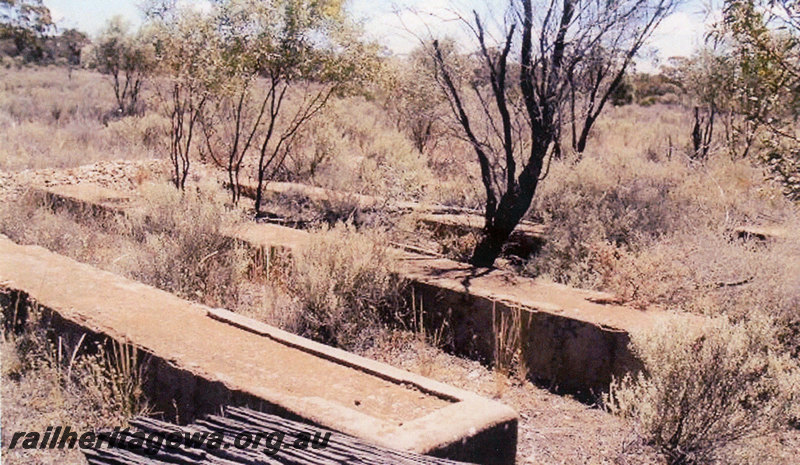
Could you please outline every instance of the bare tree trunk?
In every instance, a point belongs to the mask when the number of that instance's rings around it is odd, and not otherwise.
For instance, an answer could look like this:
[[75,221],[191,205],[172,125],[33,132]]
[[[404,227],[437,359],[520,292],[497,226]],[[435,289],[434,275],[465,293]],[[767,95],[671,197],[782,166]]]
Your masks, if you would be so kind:
[[193,95],[194,89],[184,89],[179,84],[175,84],[172,89],[171,130],[170,158],[173,166],[173,183],[176,188],[183,190],[188,176],[190,165],[190,151],[192,142],[194,127],[201,114],[207,97]]
[[708,117],[701,116],[699,107],[695,106],[694,111],[694,124],[692,132],[693,158],[701,160],[705,160],[710,149],[711,141],[713,135],[714,121],[716,114],[716,109],[712,102]]
[[589,134],[591,128],[594,123],[594,118],[587,117],[584,125],[582,129],[576,145],[575,150],[579,153],[583,153],[586,147]]
[[484,236],[476,247],[470,260],[471,265],[482,267],[491,267],[502,252],[503,247],[516,227],[530,208],[539,181],[549,144],[532,149],[531,160],[520,173],[518,184],[512,189],[507,189],[497,206],[492,222],[484,228]]
[[[576,0],[555,0],[534,13],[535,6],[531,0],[519,0],[516,20],[509,25],[504,41],[493,47],[487,45],[482,22],[476,11],[474,25],[468,26],[477,38],[481,54],[481,65],[488,74],[488,85],[469,83],[481,104],[482,118],[488,118],[490,129],[482,132],[480,126],[472,124],[462,94],[461,81],[454,69],[447,65],[437,40],[433,42],[438,81],[446,95],[452,111],[477,156],[486,193],[484,236],[475,249],[470,261],[474,266],[491,267],[513,231],[530,207],[547,158],[559,155],[563,113],[570,111],[573,147],[580,153],[585,149],[590,131],[611,95],[621,83],[626,69],[653,29],[676,4],[673,0],[638,1],[607,6],[613,14],[601,9],[593,9]],[[519,44],[518,79],[519,92],[510,92],[506,78],[508,56],[514,43]],[[579,99],[576,95],[575,72],[582,66],[591,80],[586,98]],[[580,131],[576,131],[576,103],[586,102]],[[515,135],[522,120],[526,138]],[[517,24],[521,26],[519,41],[513,40]],[[597,68],[593,57],[607,56]],[[518,157],[523,161],[517,177]],[[486,96],[490,93],[494,98],[494,106]],[[634,26],[636,31],[632,36],[627,34]],[[608,43],[614,44],[609,55]],[[519,153],[527,145],[526,153]]]

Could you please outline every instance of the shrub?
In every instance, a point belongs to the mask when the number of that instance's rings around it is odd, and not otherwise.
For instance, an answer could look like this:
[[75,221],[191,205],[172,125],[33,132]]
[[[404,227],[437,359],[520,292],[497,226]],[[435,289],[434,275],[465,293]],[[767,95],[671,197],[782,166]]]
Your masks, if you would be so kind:
[[249,263],[247,252],[222,234],[224,227],[237,221],[238,213],[225,209],[222,194],[219,190],[209,191],[181,192],[166,184],[145,186],[144,193],[146,208],[137,215],[132,216],[124,228],[130,228],[124,232],[141,242],[141,250],[136,252],[136,262],[130,273],[134,279],[140,280],[183,297],[198,300],[209,305],[231,307],[237,303],[239,286],[246,274]]
[[674,323],[651,334],[633,338],[634,349],[645,365],[644,371],[613,382],[604,402],[609,410],[632,421],[636,434],[664,454],[670,464],[728,463],[726,458],[748,439],[767,435],[785,428],[797,411],[800,389],[800,370],[795,359],[777,353],[773,329],[764,317],[734,324],[721,317],[699,328]]
[[784,193],[786,197],[794,201],[800,201],[800,148],[783,140],[768,140],[766,149],[761,154],[762,160],[769,169],[774,179],[783,186]]
[[142,146],[148,149],[165,149],[167,143],[166,139],[169,129],[169,121],[162,116],[152,113],[141,116],[127,116],[115,121],[109,122],[106,129],[112,137],[126,142],[132,146]]
[[152,158],[163,146],[163,122],[148,114],[142,121],[131,119],[126,127],[104,128],[103,120],[112,125],[118,121],[108,121],[108,108],[114,106],[114,95],[99,73],[77,69],[69,80],[66,69],[51,67],[20,70],[0,70],[0,127],[0,168],[7,170],[52,167],[72,167],[104,160]]
[[656,304],[663,307],[712,316],[723,314],[735,321],[746,319],[756,309],[770,314],[781,329],[778,335],[781,343],[789,353],[800,354],[800,263],[800,242],[791,240],[773,241],[769,243],[756,243],[732,239],[730,233],[718,231],[681,231],[633,253],[607,246],[606,261],[594,260],[594,264],[603,270],[601,287],[638,306]]
[[400,317],[404,306],[403,295],[404,281],[398,276],[391,251],[382,236],[377,233],[365,234],[356,232],[352,226],[340,223],[331,229],[324,229],[314,232],[309,246],[301,251],[295,261],[291,280],[289,286],[299,300],[304,310],[300,317],[299,329],[305,335],[324,342],[347,348],[365,347],[384,323],[394,321]]
[[677,229],[683,229],[698,217],[691,209],[698,209],[687,198],[675,193],[683,175],[689,171],[677,162],[666,165],[641,159],[620,158],[603,161],[597,158],[585,158],[573,166],[566,164],[554,166],[552,176],[540,190],[533,209],[548,226],[548,239],[540,255],[529,264],[528,271],[534,274],[545,274],[557,281],[584,287],[597,287],[602,284],[601,268],[602,255],[615,248],[635,250],[646,242],[660,238]]
[[[784,199],[778,190],[764,181],[763,172],[744,163],[735,163],[725,157],[716,157],[703,166],[692,164],[685,157],[664,160],[650,159],[640,154],[622,153],[600,158],[595,156],[585,157],[577,163],[566,159],[553,164],[550,175],[541,187],[532,210],[548,227],[547,241],[540,254],[527,264],[527,272],[536,275],[546,275],[559,282],[580,287],[604,288],[610,284],[609,277],[617,273],[618,265],[638,260],[649,260],[646,256],[648,250],[667,256],[673,252],[666,247],[684,247],[683,239],[688,239],[693,248],[702,248],[697,237],[718,237],[708,244],[723,243],[729,229],[746,224],[758,224],[764,221],[765,212],[769,212],[770,221],[792,221],[797,214],[796,208]],[[732,254],[724,260],[735,263],[738,247],[726,247]],[[686,248],[675,253],[694,252]]]
[[433,175],[427,164],[427,158],[417,150],[409,139],[388,121],[388,117],[376,103],[360,98],[349,98],[334,105],[326,112],[325,119],[320,118],[304,129],[307,133],[293,149],[289,163],[294,179],[304,175],[319,185],[337,190],[374,195],[388,198],[415,199],[422,197],[427,186],[434,184]]

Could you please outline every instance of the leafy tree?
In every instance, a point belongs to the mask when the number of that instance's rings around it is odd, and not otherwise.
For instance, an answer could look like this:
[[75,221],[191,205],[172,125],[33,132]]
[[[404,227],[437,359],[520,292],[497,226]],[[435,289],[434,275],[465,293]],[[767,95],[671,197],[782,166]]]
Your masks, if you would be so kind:
[[66,29],[52,39],[52,55],[58,62],[61,58],[70,68],[80,65],[82,50],[92,42],[86,34],[76,29]]
[[149,12],[148,34],[155,48],[155,73],[153,81],[157,96],[162,104],[162,109],[170,122],[170,160],[172,164],[172,181],[177,188],[184,189],[191,162],[190,154],[197,127],[207,103],[222,83],[221,63],[222,47],[216,25],[211,16],[191,7],[159,4],[162,8],[151,8]]
[[264,89],[265,80],[260,79],[260,68],[264,55],[256,36],[245,33],[245,24],[249,19],[249,11],[232,2],[221,5],[214,20],[219,26],[221,52],[219,64],[223,78],[222,84],[215,94],[211,107],[205,111],[200,120],[203,138],[200,149],[202,156],[207,156],[219,166],[225,168],[228,174],[228,184],[234,205],[240,198],[240,173],[246,156],[257,148],[257,137],[264,121],[270,93]]
[[398,60],[393,70],[387,102],[387,107],[396,120],[398,128],[406,132],[413,142],[417,150],[421,153],[434,146],[444,131],[443,121],[447,113],[447,104],[434,78],[435,61],[431,59],[432,55],[423,45],[410,52],[408,59]]
[[218,0],[208,12],[179,7],[175,2],[162,0],[150,4],[149,11],[157,45],[158,71],[170,86],[159,95],[169,95],[166,106],[173,122],[171,155],[176,186],[183,187],[190,162],[189,154],[194,132],[200,131],[202,152],[227,170],[233,202],[240,198],[239,174],[246,158],[252,156],[255,160],[257,182],[255,210],[259,215],[265,183],[280,170],[301,127],[321,112],[332,96],[361,88],[372,76],[378,65],[375,46],[360,41],[358,30],[348,20],[341,0]]
[[727,128],[733,112],[732,87],[728,79],[732,72],[730,60],[713,47],[708,47],[701,50],[691,57],[680,61],[668,71],[675,80],[679,82],[684,90],[688,105],[694,109],[694,124],[691,135],[693,150],[692,157],[698,160],[706,160],[710,149],[716,120],[721,116]]
[[44,56],[44,43],[45,35],[54,27],[49,9],[44,4],[42,0],[0,0],[0,40],[11,40],[14,44],[17,54],[21,56],[27,61],[34,61],[41,60]]
[[[262,65],[262,72],[269,84],[269,117],[267,130],[262,133],[257,169],[258,182],[255,203],[256,214],[259,214],[265,180],[282,166],[291,145],[300,128],[318,114],[327,104],[331,96],[360,89],[370,80],[378,66],[375,46],[360,40],[360,32],[348,19],[341,0],[276,0],[268,6],[262,6],[257,3],[252,7],[258,22],[259,35],[268,54]],[[294,109],[284,107],[286,94],[291,88],[302,96]],[[277,124],[280,116],[284,116],[281,130]]]
[[720,42],[728,65],[728,80],[731,85],[729,90],[734,101],[733,110],[743,117],[732,128],[732,142],[737,142],[741,155],[746,157],[761,128],[776,134],[798,138],[787,126],[796,120],[800,106],[800,5],[789,0],[777,0],[766,2],[755,0],[730,0],[725,3],[723,20],[714,33],[714,38]]
[[685,94],[684,83],[682,79],[686,57],[674,57],[669,59],[666,65],[662,65],[659,74],[637,73],[632,76],[632,81],[635,92],[636,102],[640,105],[646,106],[661,100],[664,96],[671,95],[679,96]]
[[96,67],[99,72],[110,76],[117,105],[117,111],[122,115],[130,115],[137,112],[141,90],[147,76],[152,70],[154,65],[153,48],[146,41],[141,33],[134,33],[130,31],[130,25],[124,21],[121,17],[117,16],[109,20],[104,28],[100,33],[94,45],[89,48],[86,59],[87,65]]
[[724,5],[722,21],[711,34],[721,48],[721,61],[724,65],[729,100],[726,124],[726,137],[731,153],[743,157],[750,155],[754,144],[761,143],[765,149],[759,152],[785,186],[790,197],[800,198],[800,91],[800,4],[793,0],[727,0]]
[[[446,94],[455,116],[476,153],[486,194],[484,236],[472,254],[471,263],[477,266],[492,266],[513,230],[527,212],[549,156],[558,151],[564,112],[576,74],[589,77],[588,92],[575,96],[576,117],[582,126],[576,144],[578,151],[583,150],[589,130],[622,80],[626,69],[660,20],[674,8],[677,0],[623,0],[611,3],[573,0],[547,1],[534,4],[533,0],[511,0],[506,16],[489,24],[505,24],[501,39],[492,42],[485,28],[486,20],[474,12],[474,20],[465,20],[477,41],[479,62],[485,79],[467,81],[454,72],[438,42],[434,42],[439,82]],[[474,112],[466,104],[465,95],[470,89],[481,104]],[[488,121],[489,130],[479,130],[483,121]],[[510,59],[513,50],[518,59]]]
[[622,106],[630,104],[635,100],[635,89],[632,81],[630,77],[626,75],[619,84],[610,94],[610,101],[613,106]]
[[[245,58],[244,62],[256,65],[260,99],[245,144],[245,148],[251,138],[258,143],[255,147],[257,187],[254,211],[259,215],[265,183],[280,170],[301,127],[320,113],[333,95],[359,90],[372,79],[378,67],[376,46],[360,41],[360,31],[348,19],[341,0],[275,0],[271,2],[261,2],[253,0],[231,0],[222,4],[229,20],[224,22],[225,43],[235,44],[234,49],[258,51],[255,57]],[[246,95],[247,88],[240,85],[238,91],[239,103]],[[235,164],[245,153],[241,153],[233,157]],[[238,81],[245,85],[251,78]],[[234,117],[240,110],[237,102]]]

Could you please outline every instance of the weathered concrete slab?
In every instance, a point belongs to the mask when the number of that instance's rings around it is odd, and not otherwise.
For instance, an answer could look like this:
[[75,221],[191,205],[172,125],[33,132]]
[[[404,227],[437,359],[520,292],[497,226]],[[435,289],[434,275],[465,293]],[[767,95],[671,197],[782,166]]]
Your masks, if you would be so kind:
[[487,463],[512,463],[515,455],[517,418],[514,411],[496,402],[407,372],[296,336],[223,310],[216,310],[183,300],[168,293],[86,265],[35,246],[21,246],[0,235],[0,282],[4,289],[21,292],[56,314],[70,326],[135,346],[159,361],[149,389],[163,408],[178,404],[181,418],[188,420],[202,413],[214,412],[222,404],[260,402],[262,410],[280,412],[390,448]]
[[[362,209],[379,209],[396,212],[415,213],[418,221],[432,229],[435,235],[480,233],[483,229],[484,219],[479,212],[458,208],[408,201],[391,201],[378,197],[336,191],[297,183],[283,182],[270,182],[264,185],[264,192],[268,199],[270,195],[295,196],[314,201],[350,201]],[[540,249],[545,240],[546,229],[543,225],[523,222],[514,229],[505,252],[526,257]],[[256,186],[246,183],[242,186],[242,194],[247,197],[255,198]]]
[[91,183],[51,186],[47,188],[34,188],[31,192],[41,201],[48,204],[56,210],[65,209],[77,214],[100,215],[113,215],[134,207],[137,201],[136,197],[130,194],[116,191]]
[[289,251],[289,252],[298,250],[307,244],[309,236],[305,231],[272,224],[261,224],[253,222],[254,223],[241,224],[231,228],[223,229],[223,233],[249,245],[266,250]]
[[417,294],[431,326],[444,329],[455,352],[490,361],[498,358],[504,344],[518,344],[518,354],[532,378],[550,383],[559,389],[571,392],[594,393],[606,390],[612,378],[638,368],[639,364],[628,346],[630,334],[649,330],[672,319],[684,317],[661,311],[643,311],[617,304],[613,296],[603,293],[583,290],[523,277],[499,270],[477,270],[465,264],[445,259],[406,254],[403,263],[404,276],[416,283]]
[[[616,304],[613,296],[522,277],[498,270],[477,270],[463,263],[416,253],[398,251],[403,276],[414,283],[415,298],[425,313],[424,323],[435,331],[441,331],[453,352],[489,362],[496,361],[500,350],[511,341],[518,344],[520,355],[531,378],[548,382],[566,391],[588,393],[606,390],[613,376],[623,374],[639,366],[628,345],[630,334],[648,330],[673,319],[690,317],[657,310],[644,311]],[[277,225],[250,223],[229,232],[232,236],[258,250],[298,250],[312,238],[307,232]],[[98,199],[91,188],[85,197],[77,187],[68,192],[50,188],[48,195],[61,198],[70,195],[73,202],[85,202],[105,208],[121,208]]]

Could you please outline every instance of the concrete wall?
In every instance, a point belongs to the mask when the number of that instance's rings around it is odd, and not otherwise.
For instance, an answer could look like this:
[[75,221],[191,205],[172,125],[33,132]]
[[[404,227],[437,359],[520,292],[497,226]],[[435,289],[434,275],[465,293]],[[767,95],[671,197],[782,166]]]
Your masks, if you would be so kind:
[[[530,379],[552,386],[555,390],[591,396],[607,389],[613,375],[619,376],[641,366],[628,348],[629,336],[626,331],[607,327],[531,308],[527,308],[439,286],[415,282],[414,287],[418,307],[426,311],[423,320],[430,335],[440,331],[444,341],[450,351],[491,364],[495,362],[500,337],[515,345],[507,350],[519,349]],[[505,334],[498,334],[505,323]]]

